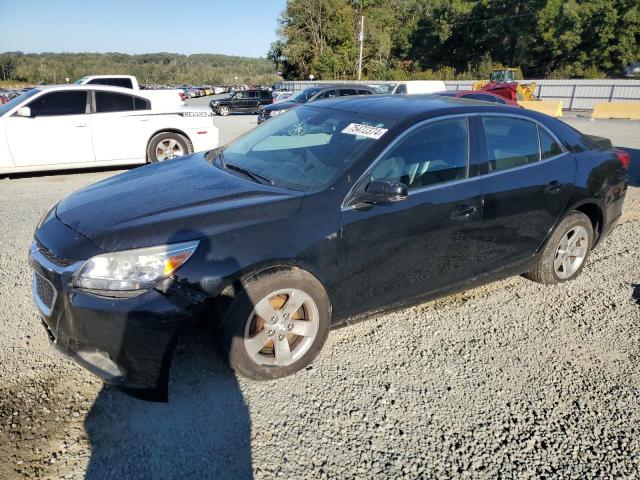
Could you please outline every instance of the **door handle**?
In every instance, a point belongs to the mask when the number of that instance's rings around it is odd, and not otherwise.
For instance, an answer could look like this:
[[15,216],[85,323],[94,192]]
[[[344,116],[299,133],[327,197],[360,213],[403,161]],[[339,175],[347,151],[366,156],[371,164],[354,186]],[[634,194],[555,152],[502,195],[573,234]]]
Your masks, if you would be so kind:
[[465,204],[463,205],[458,205],[451,215],[451,218],[456,219],[464,219],[468,218],[474,214],[478,210],[478,206],[470,206]]
[[564,186],[563,184],[555,180],[553,181],[552,181],[545,187],[544,191],[547,193],[552,193],[550,194],[558,193]]
[[75,127],[79,128],[83,128],[89,126],[86,124],[76,124]]
[[145,118],[141,119],[140,118],[140,122],[147,122],[151,119]]

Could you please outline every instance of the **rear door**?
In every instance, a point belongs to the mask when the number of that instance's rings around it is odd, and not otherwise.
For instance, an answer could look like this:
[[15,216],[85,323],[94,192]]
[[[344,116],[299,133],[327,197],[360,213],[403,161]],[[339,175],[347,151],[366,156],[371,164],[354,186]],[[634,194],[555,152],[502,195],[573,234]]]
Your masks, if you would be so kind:
[[146,148],[153,125],[153,117],[147,114],[151,108],[150,101],[133,95],[97,90],[93,92],[94,111],[91,115],[91,133],[93,141],[96,161],[116,161],[121,160],[146,161]]
[[543,243],[566,206],[573,187],[576,169],[574,156],[566,151],[547,128],[528,119],[501,115],[491,116],[480,116],[481,140],[481,151],[484,156],[484,174],[481,179],[484,202],[483,224],[478,246],[481,272],[486,272],[530,258]]
[[74,90],[47,92],[37,97],[26,105],[31,109],[31,119],[14,115],[6,119],[6,132],[8,144],[15,166],[42,166],[62,164],[90,163],[95,160],[90,130],[90,117],[88,113],[88,91],[78,89]]
[[481,185],[478,177],[469,178],[470,165],[474,160],[476,150],[470,139],[471,122],[466,116],[427,122],[416,127],[399,140],[371,168],[365,179],[382,178],[407,184],[409,196],[404,200],[387,204],[368,205],[343,208],[342,217],[343,224],[341,261],[347,276],[341,283],[341,287],[352,294],[346,305],[337,305],[336,309],[351,314],[360,311],[373,309],[405,300],[442,288],[473,276],[477,261],[477,245],[476,234],[481,227],[482,207]]

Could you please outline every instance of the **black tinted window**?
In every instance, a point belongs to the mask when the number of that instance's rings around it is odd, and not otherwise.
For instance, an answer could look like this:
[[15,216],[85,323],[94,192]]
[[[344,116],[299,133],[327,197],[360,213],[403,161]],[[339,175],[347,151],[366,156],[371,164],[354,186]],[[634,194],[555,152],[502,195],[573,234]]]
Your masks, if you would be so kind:
[[88,82],[88,84],[97,85],[113,86],[127,88],[132,89],[133,87],[131,79],[125,78],[101,78],[99,79],[94,79]]
[[497,117],[483,117],[482,122],[484,127],[489,167],[492,172],[511,168],[539,161],[539,154],[537,134],[537,127],[535,123],[522,119],[495,116]]
[[466,118],[457,118],[428,124],[416,130],[404,139],[375,166],[372,172],[373,178],[383,178],[406,184],[411,189],[418,188],[467,177],[468,165],[468,127]]
[[87,91],[61,91],[59,92],[52,92],[39,97],[29,104],[33,116],[73,115],[86,113],[86,105]]
[[367,90],[362,90],[360,89],[356,91],[359,93],[357,94],[362,95],[367,95],[373,93]]
[[143,99],[138,97],[134,97],[134,100],[135,110],[149,110],[151,109],[151,105],[149,100]]
[[262,91],[260,91],[260,97],[264,99],[264,98],[269,99],[273,98],[272,97],[272,93],[268,91],[264,90]]
[[553,157],[562,153],[563,151],[562,147],[558,143],[548,132],[542,128],[538,127],[540,137],[540,141],[542,160]]
[[401,84],[394,93],[397,94],[406,94],[407,92],[407,88],[405,84]]
[[347,96],[356,95],[357,93],[358,92],[354,89],[340,89],[340,96]]
[[495,103],[499,103],[497,99],[496,98],[489,95],[479,94],[471,94],[467,95],[464,95],[462,98],[478,100]]
[[256,91],[250,91],[246,93],[248,93],[248,97],[251,98],[258,98],[258,92]]
[[129,95],[107,92],[97,91],[95,92],[96,112],[99,113],[114,112],[131,111],[135,109],[134,97]]
[[318,95],[317,99],[320,99],[333,98],[337,96],[337,92],[334,90],[328,90],[324,92],[323,92],[319,95]]

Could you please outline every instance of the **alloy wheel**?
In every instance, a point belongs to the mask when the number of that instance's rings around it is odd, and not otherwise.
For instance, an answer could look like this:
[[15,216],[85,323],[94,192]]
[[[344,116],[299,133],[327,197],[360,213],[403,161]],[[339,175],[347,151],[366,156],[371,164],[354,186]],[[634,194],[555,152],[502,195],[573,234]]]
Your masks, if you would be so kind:
[[255,306],[246,322],[244,338],[244,344],[246,352],[251,360],[255,363],[262,366],[287,366],[294,363],[307,353],[313,344],[319,328],[319,313],[317,305],[309,295],[298,289],[289,288],[275,291],[261,299]]
[[157,145],[156,150],[156,157],[158,161],[168,160],[177,157],[184,155],[184,150],[181,144],[177,140],[173,139],[167,139],[162,141]]
[[574,275],[584,261],[588,251],[589,235],[584,227],[577,226],[572,228],[564,235],[557,248],[554,259],[554,271],[558,278],[563,279],[567,279]]

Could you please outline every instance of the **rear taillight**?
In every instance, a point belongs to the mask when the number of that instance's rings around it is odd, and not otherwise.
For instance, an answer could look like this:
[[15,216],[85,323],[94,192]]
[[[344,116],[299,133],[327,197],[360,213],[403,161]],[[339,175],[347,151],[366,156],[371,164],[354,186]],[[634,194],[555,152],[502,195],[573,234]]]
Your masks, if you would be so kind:
[[627,152],[623,150],[619,149],[614,149],[614,152],[626,170],[628,170],[630,163],[630,154]]

